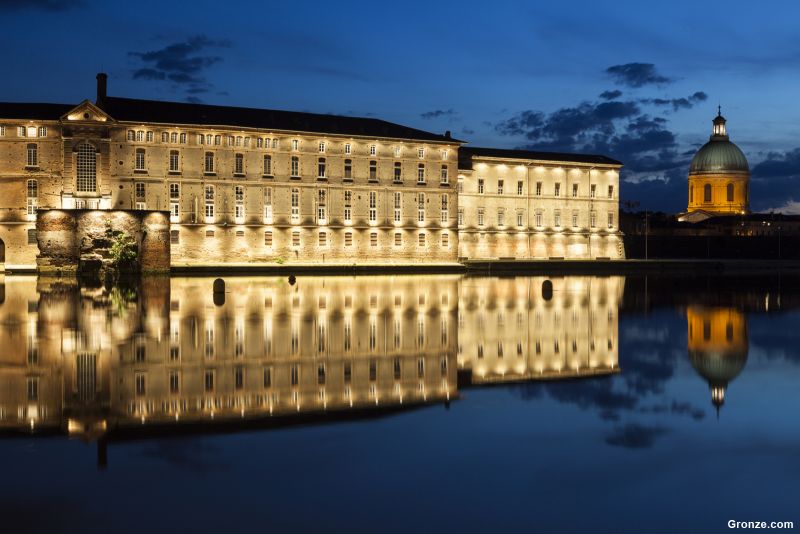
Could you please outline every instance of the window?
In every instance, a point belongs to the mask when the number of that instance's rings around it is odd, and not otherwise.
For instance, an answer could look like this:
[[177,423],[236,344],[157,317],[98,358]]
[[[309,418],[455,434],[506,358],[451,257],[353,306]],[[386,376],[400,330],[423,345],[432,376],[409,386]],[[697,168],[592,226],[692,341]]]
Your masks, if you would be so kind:
[[560,183],[556,183],[554,187],[554,196],[559,197],[560,195],[561,188],[561,184]]
[[352,247],[353,243],[353,236],[352,232],[346,232],[344,238],[345,247]]
[[205,210],[204,212],[206,223],[214,223],[214,209],[215,193],[214,186],[208,184],[205,188]]
[[614,214],[612,213],[608,213],[608,227],[609,229],[613,229],[614,225]]
[[484,194],[485,189],[484,188],[484,179],[482,178],[478,178],[477,182],[478,194]]
[[180,243],[179,230],[170,230],[170,243],[173,244],[178,244]]
[[264,224],[273,224],[273,202],[272,187],[264,188]]
[[317,194],[318,198],[317,207],[317,220],[318,224],[327,224],[327,218],[326,207],[327,191],[324,189],[320,189]]
[[83,143],[78,148],[76,166],[77,188],[77,192],[96,192],[96,152],[94,147],[87,143]]
[[378,234],[375,232],[371,232],[370,235],[370,246],[373,247],[377,247],[378,243]]
[[694,202],[693,195],[693,185],[689,185],[689,201],[690,203]]
[[318,243],[320,247],[326,247],[327,245],[327,233],[323,231],[322,230],[319,234],[318,239]]
[[27,167],[38,167],[38,148],[36,143],[32,143],[27,145]]
[[214,138],[214,145],[217,146],[221,145],[221,135],[215,135]]
[[179,375],[177,371],[170,371],[169,376],[169,385],[170,393],[179,393]]
[[293,231],[292,234],[292,246],[295,247],[300,247],[301,242],[300,241],[300,232],[298,231]]
[[477,213],[477,222],[478,226],[484,226],[484,208],[478,208]]
[[393,219],[395,223],[400,223],[401,221],[402,198],[402,194],[399,192],[394,192],[393,197],[394,215]]
[[369,146],[369,154],[373,156],[377,154],[377,146],[373,144]]
[[146,198],[146,184],[142,182],[136,182],[135,185],[135,198],[137,202],[143,202]]
[[295,139],[293,139],[291,143],[292,151],[298,151],[299,149],[299,140]]
[[344,200],[343,205],[344,203],[344,223],[352,223],[352,190],[345,190],[343,194]]
[[463,226],[464,224],[464,208],[458,208],[457,213],[457,222],[458,226]]
[[320,153],[324,153],[326,149],[326,145],[325,141],[320,141],[318,145],[318,149]]
[[43,126],[42,126],[38,128],[38,137],[46,137],[47,135],[47,128]]
[[524,225],[524,211],[522,210],[517,210],[516,215],[516,222],[518,227],[523,227]]
[[180,133],[179,139],[181,144],[186,144],[187,142],[187,134],[185,133]]
[[19,126],[18,129],[18,137],[27,137],[27,131],[25,127],[23,126]]
[[590,198],[595,198],[596,196],[596,184],[591,184],[590,187]]
[[26,212],[28,216],[35,216],[38,205],[38,184],[37,180],[27,180],[27,197]]
[[424,147],[420,147],[419,149],[418,147],[418,158],[424,158],[425,154],[425,150]]
[[290,177],[297,178],[300,176],[299,165],[299,158],[295,156],[292,156],[291,161]]
[[442,165],[441,169],[440,182],[442,184],[449,184],[448,168],[446,165]]
[[402,235],[399,231],[394,234],[394,245],[398,247],[403,245],[402,244]]
[[169,153],[169,171],[174,173],[179,172],[179,152],[176,150],[171,150]]
[[517,195],[523,195],[523,181],[517,181]]
[[346,180],[351,180],[352,178],[352,160],[350,159],[345,159],[344,162],[344,169],[343,178]]
[[613,198],[614,191],[614,187],[613,185],[609,185],[608,188],[608,197],[609,199]]
[[497,194],[502,195],[504,192],[504,180],[498,180],[497,190]]
[[[170,142],[173,143],[177,143],[178,137],[177,133],[175,132],[174,132],[170,134]],[[163,139],[163,136],[162,137]]]
[[345,145],[344,143],[344,154],[349,155],[351,154],[351,145],[350,143],[346,143]]
[[292,188],[291,193],[291,217],[292,223],[298,223],[300,216],[300,193],[298,188]]
[[272,159],[270,155],[264,155],[263,162],[263,175],[266,176],[271,176],[272,174]]
[[376,207],[377,203],[377,193],[374,191],[369,191],[369,221],[373,223],[377,221],[377,211]]
[[264,242],[265,246],[270,247],[274,246],[273,245],[273,235],[272,231],[265,231],[264,236]]
[[244,161],[243,154],[239,153],[236,153],[234,163],[234,174],[239,175],[244,175]]
[[535,223],[537,227],[542,227],[543,225],[543,212],[540,210],[536,212],[535,217]]
[[426,183],[425,182],[425,165],[421,162],[418,166],[418,178],[417,183],[422,184]]
[[425,193],[418,193],[418,222],[422,223],[425,222]]
[[402,147],[400,146],[395,146],[394,149],[394,156],[397,157],[401,157],[402,153]]
[[244,222],[245,215],[244,211],[244,204],[245,190],[244,186],[238,186],[238,185],[234,187],[235,205],[235,219],[237,224],[240,224]]
[[204,173],[210,174],[214,173],[214,152],[205,152],[204,167]]
[[279,139],[275,138],[273,138],[272,141],[272,148],[274,149],[278,149],[279,147]]
[[130,141],[135,141],[135,137],[136,137],[135,131],[131,130],[128,130],[127,133],[127,140]]
[[421,231],[418,235],[418,246],[421,247],[425,247],[426,245],[426,234],[422,232]]
[[734,198],[734,187],[732,183],[728,183],[726,187],[727,199],[728,202],[733,202]]
[[27,244],[30,245],[37,245],[37,236],[36,229],[28,229],[27,232]]
[[325,178],[326,176],[326,160],[323,156],[318,159],[318,175],[317,173],[318,178]]
[[441,236],[441,246],[444,248],[449,248],[449,235],[447,232],[443,232]]
[[135,394],[138,396],[143,396],[146,391],[145,379],[145,375],[141,373],[135,373]]
[[578,226],[578,214],[577,212],[573,212],[572,215],[572,226],[573,228],[577,228]]
[[705,184],[704,187],[704,202],[711,202],[712,196],[711,189],[711,185],[709,184]]
[[505,224],[505,209],[503,208],[498,208],[497,215],[497,226],[502,228]]
[[541,196],[542,194],[542,182],[536,182],[536,187],[535,192],[536,196]]
[[135,149],[135,162],[134,171],[146,171],[145,162],[145,149],[141,148]]
[[153,142],[154,140],[154,133],[151,131],[147,131],[146,134],[146,138],[147,142]]
[[596,213],[595,211],[591,211],[590,214],[590,227],[592,228],[596,228]]
[[204,373],[204,390],[207,392],[214,392],[214,370],[206,370]]
[[555,210],[554,215],[554,226],[557,227],[561,227],[561,215],[560,210]]
[[449,197],[444,193],[441,197],[441,225],[447,225],[449,218]]
[[573,184],[572,187],[572,196],[573,198],[577,198],[578,196],[578,184]]

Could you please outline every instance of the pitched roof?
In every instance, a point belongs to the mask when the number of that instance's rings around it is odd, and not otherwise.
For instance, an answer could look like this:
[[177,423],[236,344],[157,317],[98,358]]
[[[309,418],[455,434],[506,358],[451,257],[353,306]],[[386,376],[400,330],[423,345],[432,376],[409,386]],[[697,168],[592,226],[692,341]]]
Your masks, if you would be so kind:
[[468,170],[472,169],[472,161],[473,157],[483,157],[509,159],[532,160],[568,162],[609,165],[622,165],[621,162],[602,155],[580,154],[548,152],[544,152],[524,150],[517,150],[477,147],[461,147],[459,150],[459,169]]
[[212,126],[224,126],[321,133],[381,138],[411,139],[454,143],[459,141],[446,136],[408,127],[378,119],[275,110],[134,99],[107,96],[100,107],[116,120],[129,122],[177,124]]
[[58,120],[66,113],[75,107],[74,104],[31,103],[0,103],[0,119],[48,120]]

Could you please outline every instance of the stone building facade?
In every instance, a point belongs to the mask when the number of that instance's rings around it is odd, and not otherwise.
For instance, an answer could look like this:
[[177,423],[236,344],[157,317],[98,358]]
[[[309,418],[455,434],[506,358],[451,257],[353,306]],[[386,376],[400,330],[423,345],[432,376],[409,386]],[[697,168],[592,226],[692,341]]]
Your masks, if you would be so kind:
[[[172,266],[294,264],[455,264],[461,259],[623,257],[617,244],[616,215],[619,162],[598,156],[475,150],[466,153],[457,139],[373,119],[108,97],[105,74],[98,74],[96,103],[85,101],[76,106],[51,104],[0,104],[0,265],[9,269],[34,267],[38,250],[35,222],[37,209],[142,210],[169,211]],[[509,171],[506,194],[478,193],[479,180],[496,190],[504,167]],[[612,198],[589,198],[590,182],[600,188],[613,187]],[[524,195],[514,195],[520,166],[525,168]],[[559,172],[565,173],[562,198],[551,191]],[[580,211],[580,228],[566,225],[574,209]],[[580,201],[566,195],[577,181],[581,183]],[[541,180],[547,193],[534,198],[533,187]],[[502,206],[507,220],[502,226],[495,217]],[[564,223],[561,229],[553,218],[560,208]],[[478,210],[484,208],[487,224],[479,225]],[[594,230],[589,222],[595,210],[600,221]],[[515,224],[520,209],[525,210],[523,226]],[[548,222],[537,225],[537,212]],[[606,229],[606,214],[614,220]]]

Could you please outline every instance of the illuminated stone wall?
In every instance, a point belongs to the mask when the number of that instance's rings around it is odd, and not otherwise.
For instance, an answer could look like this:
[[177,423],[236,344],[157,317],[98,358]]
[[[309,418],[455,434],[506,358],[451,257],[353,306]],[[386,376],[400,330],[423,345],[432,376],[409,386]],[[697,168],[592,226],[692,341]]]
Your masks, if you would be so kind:
[[[693,173],[689,175],[688,212],[702,210],[722,214],[741,214],[749,212],[749,173],[735,172],[723,172],[719,173]],[[706,201],[705,188],[707,184],[710,189],[710,198]],[[732,195],[728,196],[728,187],[730,187]]]
[[619,189],[619,165],[584,165],[568,162],[558,163],[516,159],[483,158],[474,156],[471,170],[459,170],[459,209],[462,215],[459,230],[459,257],[463,259],[593,259],[598,258],[623,259],[625,255],[618,223]]
[[40,273],[60,272],[75,273],[82,263],[95,256],[101,256],[106,260],[112,243],[111,232],[124,232],[133,238],[138,248],[138,268],[143,272],[168,272],[170,265],[170,246],[168,213],[151,211],[39,209],[35,229],[40,253],[37,258],[37,267]]

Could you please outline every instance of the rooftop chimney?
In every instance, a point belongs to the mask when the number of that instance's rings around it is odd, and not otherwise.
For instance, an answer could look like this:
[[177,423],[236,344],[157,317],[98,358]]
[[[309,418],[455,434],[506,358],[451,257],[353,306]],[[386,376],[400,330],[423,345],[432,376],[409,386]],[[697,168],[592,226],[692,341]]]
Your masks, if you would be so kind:
[[96,105],[102,109],[104,107],[107,94],[107,83],[108,75],[102,72],[97,74],[96,79],[97,83]]
[[450,139],[451,137],[451,131],[449,130],[447,130],[444,135],[445,138]]

